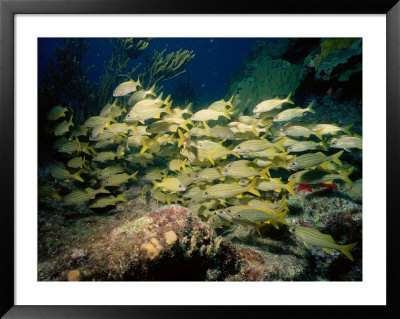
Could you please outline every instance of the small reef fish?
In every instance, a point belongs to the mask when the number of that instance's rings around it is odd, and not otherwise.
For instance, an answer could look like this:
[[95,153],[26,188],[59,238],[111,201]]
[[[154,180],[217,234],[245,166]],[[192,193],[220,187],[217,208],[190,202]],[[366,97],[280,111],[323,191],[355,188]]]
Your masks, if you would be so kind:
[[278,98],[266,100],[261,102],[262,103],[257,104],[253,110],[253,113],[256,114],[267,112],[268,112],[276,108],[281,108],[284,103],[294,104],[294,103],[291,99],[290,101],[291,93],[289,93],[289,95],[284,99],[278,99]]
[[113,175],[115,175],[119,173],[122,173],[124,170],[122,166],[118,164],[118,165],[109,166],[98,172],[98,178],[103,179],[107,178]]
[[82,136],[87,136],[88,130],[89,129],[82,125],[78,127],[73,129],[71,132],[70,137],[71,138]]
[[211,151],[202,149],[203,148],[198,148],[197,158],[201,161],[208,160],[210,161],[212,165],[215,165],[215,160],[219,159],[221,158],[226,159],[228,155],[232,154],[238,158],[240,158],[240,156],[234,151],[222,146],[220,146],[220,147],[216,149],[212,149]]
[[59,193],[60,189],[54,190],[50,189],[49,187],[45,185],[46,186],[39,186],[38,193],[39,197],[50,199],[53,197],[57,199],[57,200],[61,200],[61,197]]
[[182,168],[185,172],[186,168],[185,164],[187,160],[187,159],[182,160],[180,159],[172,159],[168,164],[168,168],[170,171],[174,171],[176,172],[181,170]]
[[340,148],[346,150],[346,151],[352,148],[355,148],[362,149],[362,139],[358,137],[352,136],[341,136],[338,138],[333,138],[330,142],[330,147],[336,148]]
[[322,135],[335,134],[342,131],[346,133],[347,135],[351,135],[350,130],[350,128],[354,125],[353,123],[343,128],[332,124],[317,124],[312,126],[311,129],[314,131],[320,131],[318,132]]
[[160,182],[153,181],[154,186],[152,190],[156,190],[157,188],[161,188],[163,192],[167,191],[172,192],[181,192],[186,191],[187,187],[184,185],[182,183],[178,178],[174,177],[166,177],[168,178],[165,178]]
[[136,176],[138,172],[139,171],[137,171],[130,175],[129,175],[126,173],[116,174],[109,177],[105,179],[103,185],[107,187],[108,186],[118,186],[121,184],[128,182],[129,179],[132,179],[137,180]]
[[126,202],[126,197],[125,199],[126,193],[124,193],[116,197],[112,196],[113,195],[97,199],[93,204],[88,207],[90,208],[102,208],[113,205],[116,205],[117,202]]
[[144,99],[149,95],[154,96],[156,96],[155,91],[154,93],[155,85],[153,85],[149,90],[145,90],[141,89],[142,90],[138,90],[131,95],[128,101],[128,106],[132,106],[136,104],[138,102]]
[[67,114],[65,114],[68,110],[68,108],[64,107],[57,105],[59,106],[54,106],[49,112],[47,116],[47,119],[51,121],[54,121],[59,119],[60,118],[65,116]]
[[[287,136],[302,137],[307,137],[307,138],[311,135],[316,135],[321,141],[322,137],[319,131],[314,131],[302,126],[296,125],[292,126],[290,126],[282,130],[282,133]],[[310,142],[312,141],[308,141],[306,142]]]
[[141,87],[142,87],[141,82],[140,84],[139,78],[135,83],[135,81],[131,79],[131,80],[124,82],[120,84],[114,89],[113,94],[114,97],[123,96],[124,96],[132,92],[135,92],[138,86]]
[[209,109],[204,109],[197,112],[192,115],[191,120],[195,122],[200,121],[218,120],[219,117],[222,116],[230,120],[229,111],[231,110],[228,108],[224,108],[220,111]]
[[296,156],[293,160],[289,162],[288,167],[290,169],[298,170],[300,169],[309,168],[317,166],[326,162],[332,161],[341,166],[342,164],[339,158],[342,154],[343,150],[339,152],[330,156],[327,156],[321,152],[305,154],[300,156]]
[[294,226],[289,228],[290,232],[295,234],[295,236],[302,240],[304,244],[308,249],[310,245],[316,246],[322,248],[325,252],[330,253],[332,249],[340,250],[346,257],[352,261],[354,261],[353,257],[350,252],[351,249],[355,247],[358,243],[354,243],[346,245],[340,245],[335,242],[331,235],[324,234],[315,229],[311,227],[301,226]]
[[218,228],[222,228],[224,226],[229,226],[231,222],[225,219],[220,217],[219,215],[215,214],[209,218],[209,223],[211,228],[212,227],[214,229]]
[[74,157],[68,161],[67,166],[73,168],[82,168],[84,165],[86,168],[85,161],[85,157]]
[[59,166],[54,166],[50,171],[51,175],[57,180],[62,180],[66,182],[68,182],[72,179],[75,179],[81,182],[84,182],[83,178],[79,175],[85,171],[82,169],[75,173],[71,173],[67,170]]
[[165,171],[160,169],[161,168],[154,168],[149,170],[148,170],[144,176],[143,179],[147,181],[157,180],[161,180],[165,175]]
[[74,125],[72,121],[73,117],[73,115],[72,114],[69,122],[65,121],[62,122],[57,125],[54,131],[54,135],[56,136],[60,136],[66,134],[68,131],[69,133],[69,128]]
[[109,151],[105,152],[100,152],[94,155],[96,156],[93,157],[93,161],[104,162],[111,160],[114,160],[117,155],[116,153]]
[[257,209],[251,206],[243,205],[239,205],[237,206],[232,206],[225,209],[225,213],[226,212],[232,217],[233,221],[237,221],[246,222],[246,221],[257,224],[262,223],[272,224],[275,228],[279,229],[277,222],[284,224],[288,224],[284,218],[286,213],[282,212],[278,214],[270,214],[262,210]]
[[[160,97],[154,100],[143,100],[137,103],[129,112],[125,117],[125,122],[140,121],[143,125],[145,121],[154,118],[158,119],[162,113],[167,113],[172,115],[171,109],[172,101],[169,101],[170,96],[168,96],[165,101],[162,101]],[[166,105],[163,109],[161,106],[165,104]]]
[[[289,180],[293,181],[294,179],[297,183],[304,184],[332,184],[334,180],[341,180],[353,186],[353,182],[349,179],[349,175],[351,175],[355,167],[350,167],[349,169],[343,170],[338,170],[338,173],[328,173],[325,171],[316,169],[310,170],[301,171],[292,175]],[[295,174],[295,178],[291,177]]]
[[244,192],[249,192],[257,196],[260,196],[260,193],[254,188],[258,180],[257,178],[254,178],[252,182],[246,187],[241,186],[237,183],[225,183],[213,185],[207,188],[203,193],[203,197],[208,198],[228,198],[236,196],[240,198]]
[[292,145],[287,148],[287,151],[292,152],[302,152],[315,149],[320,147],[321,148],[325,149],[323,150],[327,150],[327,149],[325,145],[322,141],[318,143],[317,142],[309,141],[301,141]]
[[85,121],[84,126],[88,128],[93,128],[101,124],[105,124],[111,121],[108,117],[98,116],[94,116]]
[[213,137],[225,139],[223,140],[234,140],[235,138],[235,134],[229,127],[217,125],[211,128],[208,126],[206,122],[203,123],[205,124],[208,131],[208,135]]
[[255,188],[259,190],[266,191],[273,191],[280,192],[282,188],[283,189],[286,189],[291,195],[295,196],[295,193],[293,189],[293,185],[295,184],[295,180],[293,180],[287,183],[288,184],[283,184],[280,179],[274,178],[270,178],[267,180],[261,180],[256,184]]
[[67,205],[74,205],[72,204],[78,205],[83,203],[91,199],[95,198],[96,195],[100,193],[110,193],[110,192],[102,187],[97,190],[93,189],[89,187],[82,191],[81,190],[75,191],[67,195],[63,198],[63,202]]
[[312,108],[314,101],[312,101],[307,108],[299,108],[301,107],[288,109],[286,110],[281,112],[275,116],[273,120],[274,122],[289,121],[297,117],[303,116],[305,112],[309,112],[315,114],[315,112]]
[[201,170],[194,175],[194,180],[199,181],[204,181],[211,182],[218,179],[223,181],[225,178],[221,173],[221,169],[219,168],[214,168],[216,167],[212,168],[206,168]]
[[272,214],[278,214],[282,212],[283,211],[288,211],[288,207],[286,203],[286,197],[284,196],[279,202],[275,203],[274,203],[267,201],[263,201],[256,199],[252,199],[248,201],[247,205],[269,213]]
[[76,140],[69,141],[69,140],[62,144],[58,150],[58,152],[66,153],[71,154],[75,152],[79,152],[81,151],[81,147],[79,142],[77,138],[74,139]]
[[220,100],[212,103],[208,108],[208,109],[213,110],[220,111],[224,110],[226,106],[229,106],[230,109],[233,108],[232,102],[234,97],[234,95],[232,95],[230,99],[227,101],[226,101],[223,99]]
[[267,140],[268,139],[253,139],[255,140],[250,140],[243,142],[236,146],[233,150],[234,151],[240,154],[244,153],[253,152],[263,151],[264,150],[271,147],[275,147],[283,152],[286,150],[282,147],[283,141],[279,141],[276,143],[272,143]]
[[222,175],[232,177],[236,179],[239,178],[253,178],[256,176],[261,176],[267,179],[269,177],[265,174],[268,172],[268,168],[264,169],[264,170],[250,166],[233,166],[231,167],[225,167],[222,172]]

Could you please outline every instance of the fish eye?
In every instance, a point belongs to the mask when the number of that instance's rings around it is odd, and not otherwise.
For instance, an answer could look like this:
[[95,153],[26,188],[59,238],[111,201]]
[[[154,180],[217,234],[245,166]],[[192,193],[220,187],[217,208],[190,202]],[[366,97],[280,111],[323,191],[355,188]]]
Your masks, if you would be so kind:
[[241,149],[240,145],[238,148],[237,146],[237,149]]
[[291,146],[287,148],[289,149],[287,150],[292,150],[294,148]]
[[180,188],[181,188],[184,186],[182,185],[177,186]]
[[205,195],[208,195],[208,192],[205,192]]
[[241,218],[241,215],[239,214],[236,216],[239,218]]
[[229,209],[226,211],[229,213],[231,213],[231,210]]

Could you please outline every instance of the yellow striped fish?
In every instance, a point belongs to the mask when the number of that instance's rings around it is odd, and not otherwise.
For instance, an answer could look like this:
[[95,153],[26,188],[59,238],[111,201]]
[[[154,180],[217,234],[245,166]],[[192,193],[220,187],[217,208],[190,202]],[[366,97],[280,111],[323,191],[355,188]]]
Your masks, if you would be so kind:
[[279,114],[274,117],[273,121],[275,122],[288,121],[294,118],[298,117],[303,116],[305,112],[309,112],[315,114],[315,112],[312,108],[314,101],[312,101],[307,108],[304,109],[299,107],[297,108],[288,109],[279,113]]
[[263,170],[249,166],[232,166],[234,167],[230,167],[224,168],[221,175],[228,176],[235,178],[253,178],[256,176],[261,176],[266,179],[268,179],[267,172],[269,175],[268,167]]
[[303,241],[304,245],[309,249],[309,245],[317,246],[322,248],[325,252],[330,253],[333,248],[340,251],[348,258],[352,261],[354,260],[350,252],[351,249],[355,247],[358,243],[357,242],[352,244],[344,245],[338,245],[334,240],[331,235],[324,234],[315,229],[311,227],[301,226],[294,226],[290,227],[289,231],[294,234]]
[[203,197],[208,198],[226,198],[235,197],[235,196],[240,198],[244,192],[249,192],[257,196],[260,196],[260,194],[254,187],[258,180],[256,177],[249,185],[245,187],[241,186],[237,183],[219,184],[213,185],[207,188],[203,193]]
[[125,196],[126,194],[126,192],[116,197],[112,196],[113,195],[105,197],[101,198],[100,198],[93,203],[93,204],[88,207],[92,208],[103,208],[112,205],[116,205],[117,202],[122,202],[120,201],[126,202]]
[[346,151],[352,148],[355,148],[362,149],[362,139],[358,137],[352,136],[340,136],[339,138],[335,138],[330,141],[330,146],[334,148],[338,148],[345,149]]
[[262,151],[268,148],[274,147],[277,148],[283,152],[286,150],[282,147],[283,141],[279,141],[276,143],[272,143],[270,142],[266,139],[252,139],[254,140],[249,140],[241,143],[234,148],[233,150],[238,153],[241,154],[251,152],[257,152]]
[[231,216],[233,221],[250,222],[258,225],[267,223],[272,225],[279,230],[278,222],[284,224],[288,224],[284,218],[285,212],[282,212],[278,214],[270,214],[264,211],[257,209],[253,207],[244,205],[233,207],[228,207],[225,211]]
[[187,188],[178,178],[174,177],[167,177],[169,178],[165,178],[160,182],[153,181],[154,186],[152,190],[157,190],[155,189],[160,188],[164,191],[177,192],[181,192],[186,190]]
[[75,179],[81,182],[84,182],[83,178],[80,175],[83,171],[84,173],[84,169],[79,170],[77,173],[71,173],[67,170],[59,166],[54,166],[50,171],[51,175],[56,179],[58,180],[62,180],[66,182],[68,182],[72,179]]
[[117,155],[116,153],[109,151],[105,152],[102,152],[95,154],[94,158],[93,156],[93,161],[106,162],[104,161],[114,160]]
[[277,214],[282,212],[283,211],[287,211],[289,210],[286,203],[286,197],[285,196],[279,201],[280,202],[274,203],[267,201],[263,201],[256,199],[251,199],[247,204],[247,205],[267,212],[271,214]]
[[54,131],[54,135],[56,136],[60,136],[65,134],[65,133],[69,132],[69,130],[70,126],[74,126],[73,121],[72,123],[73,116],[72,114],[69,122],[65,121],[64,121],[57,125]]
[[332,161],[341,166],[342,164],[339,158],[342,154],[344,152],[343,150],[339,152],[330,156],[327,156],[321,152],[305,154],[300,156],[296,156],[293,160],[289,162],[288,167],[290,169],[295,169],[295,170],[307,168],[314,167],[326,162]]
[[75,157],[68,161],[67,166],[73,168],[82,168],[82,166],[85,166],[86,168],[85,161],[85,157]]
[[123,96],[136,91],[138,86],[141,87],[142,87],[141,82],[140,84],[139,78],[135,83],[135,81],[131,79],[131,80],[124,82],[120,84],[114,89],[113,94],[114,97]]
[[77,204],[81,204],[95,197],[97,194],[102,193],[110,193],[110,192],[102,187],[101,188],[97,190],[93,190],[93,189],[89,187],[82,191],[81,190],[75,191],[65,196],[63,199],[64,204],[68,205]]
[[67,153],[67,154],[71,154],[77,151],[80,152],[81,150],[80,144],[78,139],[76,137],[75,140],[70,141],[66,141],[66,142],[62,144],[58,150],[58,152]]
[[206,181],[210,182],[218,179],[220,180],[224,180],[225,178],[221,173],[221,172],[220,168],[219,168],[213,167],[215,168],[206,168],[198,172],[194,175],[194,180],[199,181]]
[[65,112],[69,111],[68,110],[68,108],[60,106],[54,106],[49,112],[47,116],[47,119],[53,121],[65,116]]
[[295,179],[286,184],[283,184],[280,179],[274,178],[270,178],[267,180],[261,180],[256,184],[255,188],[259,190],[266,191],[272,191],[280,192],[282,188],[283,189],[286,189],[291,195],[295,196],[295,193],[293,189],[293,185],[296,183]]
[[107,178],[113,175],[120,173],[122,173],[124,170],[121,165],[117,164],[119,165],[109,166],[98,172],[98,178],[103,179]]
[[261,113],[268,112],[276,108],[281,108],[284,103],[294,104],[294,103],[291,99],[290,101],[291,93],[289,93],[289,95],[284,99],[279,99],[277,98],[273,99],[265,100],[258,104],[257,104],[253,110],[254,115]]
[[316,135],[321,141],[322,137],[320,133],[318,132],[320,131],[314,131],[302,126],[298,125],[294,125],[285,128],[281,131],[284,135],[288,136],[301,137],[307,137],[307,138],[311,135]]
[[116,174],[111,176],[105,179],[104,183],[102,183],[106,186],[119,186],[120,184],[128,182],[129,178],[130,179],[138,180],[136,178],[138,171],[137,171],[130,175],[126,174],[128,173]]

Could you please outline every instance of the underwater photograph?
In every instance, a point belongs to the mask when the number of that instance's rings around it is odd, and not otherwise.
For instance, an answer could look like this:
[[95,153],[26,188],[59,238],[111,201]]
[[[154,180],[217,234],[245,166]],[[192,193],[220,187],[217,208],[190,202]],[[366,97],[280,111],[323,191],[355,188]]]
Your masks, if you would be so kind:
[[38,38],[38,45],[38,281],[362,281],[362,38]]

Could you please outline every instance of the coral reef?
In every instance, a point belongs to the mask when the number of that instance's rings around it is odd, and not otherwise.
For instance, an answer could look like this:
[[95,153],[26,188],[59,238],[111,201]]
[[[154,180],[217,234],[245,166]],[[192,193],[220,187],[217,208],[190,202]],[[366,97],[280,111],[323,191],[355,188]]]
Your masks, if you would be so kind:
[[147,59],[146,66],[144,70],[139,76],[142,83],[147,89],[154,85],[157,86],[160,82],[168,80],[176,77],[187,71],[183,68],[194,58],[195,54],[192,52],[194,51],[184,50],[181,49],[177,51],[169,53],[164,56],[166,49],[165,49],[160,52],[156,50],[154,50],[151,60]]

